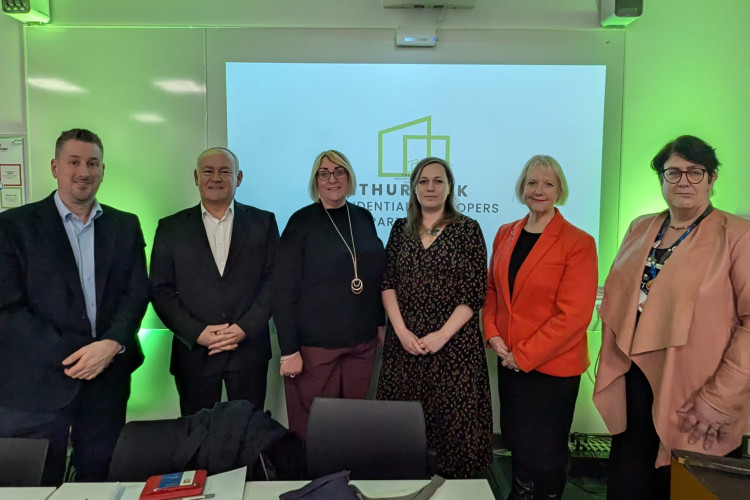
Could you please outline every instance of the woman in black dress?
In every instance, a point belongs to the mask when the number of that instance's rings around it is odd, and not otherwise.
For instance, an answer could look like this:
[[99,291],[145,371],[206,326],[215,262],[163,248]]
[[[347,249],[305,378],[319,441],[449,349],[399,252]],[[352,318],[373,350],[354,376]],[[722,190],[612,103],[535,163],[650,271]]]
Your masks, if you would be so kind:
[[385,317],[380,298],[380,291],[385,262],[385,253],[370,212],[346,201],[356,186],[355,174],[348,159],[338,151],[331,150],[320,153],[314,162],[309,185],[310,195],[315,202],[295,212],[284,229],[276,257],[273,281],[273,313],[281,351],[280,374],[284,377],[289,429],[305,440],[310,407],[315,396],[365,399],[374,363],[377,333],[382,332]]
[[491,402],[484,346],[479,329],[479,311],[484,302],[486,291],[486,245],[478,222],[457,212],[454,206],[454,179],[448,163],[438,158],[426,158],[417,165],[411,175],[411,193],[407,217],[394,223],[386,249],[388,258],[382,296],[388,317],[382,367],[377,392],[378,399],[420,401],[424,407],[429,447],[437,450],[437,472],[448,478],[468,478],[491,463]]

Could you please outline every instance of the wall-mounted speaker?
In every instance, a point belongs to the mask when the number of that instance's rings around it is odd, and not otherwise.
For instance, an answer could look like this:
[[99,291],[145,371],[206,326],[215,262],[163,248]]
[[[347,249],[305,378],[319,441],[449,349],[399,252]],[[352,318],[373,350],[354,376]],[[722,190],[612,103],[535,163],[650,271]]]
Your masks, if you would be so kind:
[[600,0],[600,14],[601,24],[603,27],[618,26],[627,26],[642,15],[643,11],[643,0]]
[[50,20],[49,12],[50,12],[49,6],[50,0],[1,0],[2,12],[10,16],[15,18],[24,23],[48,23]]

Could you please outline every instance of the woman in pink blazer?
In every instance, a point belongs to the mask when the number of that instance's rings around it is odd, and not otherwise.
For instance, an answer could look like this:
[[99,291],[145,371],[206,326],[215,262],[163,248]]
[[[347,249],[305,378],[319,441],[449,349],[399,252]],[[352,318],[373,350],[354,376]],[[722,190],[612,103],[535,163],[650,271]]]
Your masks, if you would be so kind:
[[593,400],[613,436],[610,458],[608,498],[669,499],[669,466],[672,447],[723,456],[738,448],[750,414],[750,222],[712,207],[709,197],[718,175],[719,162],[712,147],[697,137],[683,136],[666,144],[652,161],[652,167],[658,175],[668,211],[639,218],[632,223],[607,278],[600,313],[603,327],[600,360]]
[[483,311],[484,337],[498,355],[498,382],[500,401],[500,424],[503,437],[512,454],[513,484],[509,499],[560,499],[565,485],[568,459],[567,443],[581,376],[588,366],[587,328],[591,320],[597,289],[597,258],[595,241],[591,236],[566,221],[555,205],[562,205],[568,196],[567,184],[559,163],[550,156],[536,155],[527,162],[516,185],[516,198],[529,207],[529,214],[522,219],[502,226],[495,237],[488,278],[488,292]]

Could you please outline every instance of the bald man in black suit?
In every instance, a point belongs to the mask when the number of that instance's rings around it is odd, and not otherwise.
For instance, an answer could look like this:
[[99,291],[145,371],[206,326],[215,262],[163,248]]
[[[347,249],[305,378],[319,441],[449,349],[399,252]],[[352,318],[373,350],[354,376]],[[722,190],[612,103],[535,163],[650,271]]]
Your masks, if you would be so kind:
[[221,400],[223,382],[229,399],[246,399],[259,408],[263,408],[266,392],[268,362],[271,356],[268,322],[270,318],[269,282],[279,235],[274,214],[234,201],[234,195],[243,178],[236,156],[226,148],[214,147],[200,154],[193,176],[202,200],[199,204],[161,220],[156,232],[151,261],[151,278],[154,308],[166,327],[174,333],[170,371],[174,376],[179,395],[181,413],[188,416]]

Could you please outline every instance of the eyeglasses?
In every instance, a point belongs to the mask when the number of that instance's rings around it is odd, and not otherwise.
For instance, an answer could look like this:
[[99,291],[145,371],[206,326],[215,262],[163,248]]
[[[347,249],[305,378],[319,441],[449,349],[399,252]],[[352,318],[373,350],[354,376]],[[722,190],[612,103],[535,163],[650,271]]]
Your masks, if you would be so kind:
[[348,175],[348,171],[343,167],[338,167],[332,171],[325,169],[320,169],[316,172],[316,176],[318,180],[325,181],[329,180],[332,174],[336,179],[345,179]]
[[700,183],[703,179],[707,171],[701,168],[690,168],[686,170],[682,170],[674,167],[663,169],[662,173],[664,180],[671,184],[675,184],[679,183],[684,173],[689,183],[694,184]]

